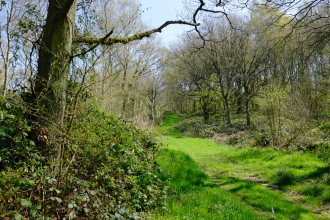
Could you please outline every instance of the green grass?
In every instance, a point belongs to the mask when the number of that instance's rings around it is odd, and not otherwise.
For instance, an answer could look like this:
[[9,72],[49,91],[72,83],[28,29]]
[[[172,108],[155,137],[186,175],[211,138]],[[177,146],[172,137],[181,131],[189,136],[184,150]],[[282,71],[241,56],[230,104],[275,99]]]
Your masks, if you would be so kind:
[[173,125],[174,125],[180,121],[180,117],[176,115],[171,114],[167,114],[165,117],[165,119],[157,128],[157,130],[161,132],[162,135],[167,136],[181,136],[181,135],[177,133],[172,129]]
[[194,219],[198,220],[203,219],[244,219],[248,220],[253,219],[261,219],[255,212],[231,193],[227,192],[211,182],[209,178],[187,154],[178,151],[163,149],[158,157],[158,162],[164,171],[161,176],[164,180],[169,178],[169,193],[167,201],[168,205],[168,211],[158,214],[157,219]]
[[[330,219],[329,207],[330,197],[330,187],[328,183],[329,180],[330,166],[326,163],[315,156],[307,153],[281,151],[270,148],[254,148],[246,147],[242,148],[219,145],[211,141],[206,139],[182,137],[176,134],[171,135],[171,132],[167,132],[176,121],[172,120],[171,122],[166,122],[162,132],[168,135],[162,140],[166,145],[167,152],[175,152],[179,151],[189,156],[207,176],[202,178],[203,184],[198,185],[199,189],[206,193],[209,189],[216,194],[222,194],[222,192],[216,190],[225,190],[226,195],[220,203],[211,204],[213,200],[205,201],[205,205],[200,205],[201,197],[190,196],[187,200],[182,198],[181,190],[180,189],[174,198],[170,197],[169,210],[165,219],[185,219],[183,214],[178,210],[185,210],[181,212],[186,213],[185,207],[189,210],[199,210],[199,207],[215,207],[220,204],[226,204],[226,201],[235,200],[238,205],[240,201],[244,210],[247,206],[256,213],[263,219]],[[176,190],[179,185],[188,186],[184,183],[180,183],[182,174],[175,178],[170,180],[171,187]],[[216,219],[217,214],[213,212],[214,216],[203,217],[203,219]],[[164,170],[170,170],[170,167],[164,167],[164,163],[160,163]],[[189,180],[194,175],[190,173],[184,181]],[[241,219],[236,216],[228,219]],[[186,219],[195,219],[188,216]],[[169,158],[177,158],[170,155]],[[235,208],[231,209],[235,212]]]

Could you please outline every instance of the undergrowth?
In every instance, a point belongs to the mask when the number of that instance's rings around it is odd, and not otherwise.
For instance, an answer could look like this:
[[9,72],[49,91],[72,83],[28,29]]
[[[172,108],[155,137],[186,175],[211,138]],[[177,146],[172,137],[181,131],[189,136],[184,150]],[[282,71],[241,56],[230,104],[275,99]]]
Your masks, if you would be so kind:
[[[274,144],[275,143],[270,132],[267,127],[263,122],[259,122],[259,119],[254,119],[260,124],[257,126],[253,125],[249,127],[246,126],[244,120],[241,120],[241,116],[236,116],[233,120],[232,124],[228,125],[222,121],[216,120],[212,120],[205,122],[202,117],[195,116],[191,117],[183,117],[174,124],[172,124],[171,130],[176,133],[177,136],[184,136],[202,138],[210,138],[220,144],[243,147],[247,146],[264,147],[274,147],[280,149],[295,151],[311,152],[327,162],[330,157],[330,138],[328,125],[321,125],[315,128],[294,135],[288,133]],[[175,115],[170,115],[170,117],[175,117]]]
[[[154,158],[154,153],[159,150],[155,140],[155,135],[141,130],[130,124],[104,112],[99,110],[95,104],[87,104],[79,109],[76,116],[78,120],[74,120],[71,131],[64,142],[65,155],[63,161],[54,161],[49,158],[44,158],[30,138],[29,133],[32,129],[32,122],[26,119],[28,111],[20,101],[19,97],[14,96],[6,100],[0,99],[0,215],[0,219],[129,219],[150,218],[148,212],[164,206],[164,199],[166,195],[166,189],[162,180],[156,176],[157,165]],[[57,164],[61,162],[61,167]]]

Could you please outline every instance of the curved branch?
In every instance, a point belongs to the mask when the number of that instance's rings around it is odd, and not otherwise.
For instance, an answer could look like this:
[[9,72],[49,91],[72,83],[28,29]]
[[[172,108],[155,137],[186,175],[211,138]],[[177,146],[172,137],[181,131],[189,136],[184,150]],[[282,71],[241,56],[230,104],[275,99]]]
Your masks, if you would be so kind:
[[144,32],[135,34],[135,35],[130,36],[126,37],[104,38],[94,38],[78,36],[73,37],[73,42],[76,43],[96,44],[101,45],[112,45],[118,43],[126,44],[132,41],[139,40],[140,40],[146,37],[150,37],[152,34],[157,33],[161,33],[163,29],[169,25],[174,24],[182,24],[191,26],[195,26],[195,27],[199,25],[198,23],[193,23],[181,20],[176,20],[174,21],[166,21],[164,24],[157,28]]
[[114,31],[114,29],[112,29],[106,36],[100,39],[100,43],[98,43],[93,46],[87,50],[79,54],[77,54],[73,56],[72,57],[72,58],[85,55],[86,54],[93,50],[103,42],[110,37],[110,36]]
[[[204,6],[205,6],[205,2],[203,0],[199,0],[200,4],[198,8],[195,11],[193,15],[193,22],[196,23],[197,23],[196,18],[199,12],[202,11]],[[203,41],[203,48],[205,45],[205,40],[204,38],[198,29],[196,25],[195,28],[195,30]]]

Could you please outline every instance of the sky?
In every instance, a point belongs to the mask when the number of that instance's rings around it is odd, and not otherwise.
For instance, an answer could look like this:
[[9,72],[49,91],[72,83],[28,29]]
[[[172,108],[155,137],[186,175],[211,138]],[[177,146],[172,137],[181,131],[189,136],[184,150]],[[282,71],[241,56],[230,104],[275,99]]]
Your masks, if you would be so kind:
[[[181,0],[140,0],[141,5],[141,9],[145,11],[142,13],[142,17],[145,22],[151,27],[149,28],[155,28],[161,26],[165,22],[169,20],[175,20],[180,19],[176,16],[183,10],[183,5]],[[162,33],[156,35],[162,38],[163,42],[167,45],[174,41],[177,41],[179,35],[185,31],[193,29],[189,26],[174,24],[168,26],[163,29]]]

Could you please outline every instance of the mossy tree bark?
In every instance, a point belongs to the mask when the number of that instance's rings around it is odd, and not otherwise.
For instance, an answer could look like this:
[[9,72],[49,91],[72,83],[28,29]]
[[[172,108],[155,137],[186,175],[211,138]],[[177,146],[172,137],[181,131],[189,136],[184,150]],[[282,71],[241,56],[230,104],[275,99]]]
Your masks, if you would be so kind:
[[40,111],[42,118],[39,123],[49,129],[53,138],[53,142],[52,147],[58,157],[62,154],[61,149],[62,136],[64,115],[66,106],[66,92],[68,76],[72,54],[73,32],[76,14],[77,0],[50,0],[45,27],[39,51],[38,72],[35,84],[35,90],[37,97],[37,107]]

